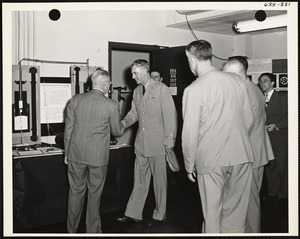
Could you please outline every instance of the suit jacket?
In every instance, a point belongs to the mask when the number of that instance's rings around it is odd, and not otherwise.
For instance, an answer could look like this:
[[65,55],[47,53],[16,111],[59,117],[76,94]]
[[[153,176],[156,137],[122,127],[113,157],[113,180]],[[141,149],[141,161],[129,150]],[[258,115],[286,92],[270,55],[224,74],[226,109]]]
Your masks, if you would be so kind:
[[273,147],[283,147],[283,146],[287,147],[288,141],[288,105],[287,94],[288,93],[284,92],[275,91],[275,89],[270,99],[267,108],[266,106],[267,121],[266,123],[267,125],[271,124],[275,124],[278,130],[274,130],[270,132],[268,132],[270,137],[271,142]]
[[110,141],[110,134],[117,136],[121,135],[122,131],[122,127],[120,122],[119,105],[117,102],[106,97],[104,95],[101,91],[94,89],[87,93],[74,95],[69,102],[67,106],[67,110],[64,136],[65,154],[68,158],[68,160],[88,165],[97,166],[103,166],[108,164]]
[[254,124],[254,118],[245,84],[237,75],[218,71],[217,69],[211,66],[196,80],[184,90],[183,101],[183,117],[182,146],[185,163],[185,167],[188,173],[192,173],[195,166],[198,173],[201,174],[210,173],[216,165],[223,166],[231,166],[249,162],[253,162],[253,154],[249,136]]
[[140,155],[145,157],[149,157],[165,155],[165,146],[173,147],[175,144],[177,129],[177,113],[172,96],[168,88],[165,84],[156,81],[151,78],[150,81],[149,86],[144,95],[143,94],[143,85],[138,85],[134,91],[132,105],[131,109],[124,118],[126,128],[130,126],[137,121],[140,122],[135,141],[135,154]]
[[267,164],[269,160],[274,159],[274,155],[269,137],[265,127],[266,119],[265,103],[264,96],[260,89],[251,81],[248,78],[245,82],[247,90],[249,95],[252,108],[254,115],[254,119],[255,121],[253,129],[250,135],[250,139],[252,146],[254,154],[254,161],[253,166],[256,168]]

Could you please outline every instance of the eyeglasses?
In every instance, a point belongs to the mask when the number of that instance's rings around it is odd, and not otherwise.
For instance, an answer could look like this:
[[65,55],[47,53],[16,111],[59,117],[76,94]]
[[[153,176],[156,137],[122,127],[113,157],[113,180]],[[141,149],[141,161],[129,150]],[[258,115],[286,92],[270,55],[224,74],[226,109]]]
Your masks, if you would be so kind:
[[112,82],[110,81],[104,81],[105,83],[109,83],[109,85],[112,85]]

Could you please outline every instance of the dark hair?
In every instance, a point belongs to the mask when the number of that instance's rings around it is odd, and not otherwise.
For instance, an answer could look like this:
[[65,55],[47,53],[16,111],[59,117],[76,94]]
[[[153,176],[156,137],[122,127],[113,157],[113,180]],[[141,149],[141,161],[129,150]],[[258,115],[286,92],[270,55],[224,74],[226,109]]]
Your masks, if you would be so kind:
[[212,56],[212,48],[210,43],[204,40],[199,40],[191,42],[188,46],[187,44],[186,51],[195,56],[197,59],[202,60],[211,60]]
[[276,77],[273,73],[269,73],[265,72],[267,73],[263,73],[259,76],[258,81],[260,81],[263,76],[267,76],[270,80],[272,82],[276,83]]
[[143,59],[138,59],[134,61],[131,65],[131,67],[135,66],[139,67],[143,67],[147,70],[148,74],[150,71],[150,67],[148,61]]
[[157,70],[157,69],[153,69],[152,68],[151,73],[154,72],[158,72],[160,75],[160,71]]
[[244,56],[233,56],[228,58],[229,62],[236,61],[240,62],[243,66],[245,72],[247,72],[248,68],[248,57]]

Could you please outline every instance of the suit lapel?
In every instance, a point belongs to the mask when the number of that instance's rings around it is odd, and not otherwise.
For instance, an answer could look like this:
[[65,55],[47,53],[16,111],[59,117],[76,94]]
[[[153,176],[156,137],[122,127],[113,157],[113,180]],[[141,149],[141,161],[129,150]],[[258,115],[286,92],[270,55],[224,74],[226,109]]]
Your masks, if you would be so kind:
[[278,103],[279,98],[278,96],[278,92],[274,90],[274,91],[271,97],[267,107],[266,108],[267,117],[269,116]]

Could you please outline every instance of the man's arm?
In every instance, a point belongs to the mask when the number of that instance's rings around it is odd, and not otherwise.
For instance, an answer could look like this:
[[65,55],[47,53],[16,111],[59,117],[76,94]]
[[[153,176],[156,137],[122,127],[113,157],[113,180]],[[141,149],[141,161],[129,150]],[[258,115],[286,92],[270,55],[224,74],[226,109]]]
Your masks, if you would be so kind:
[[67,159],[69,146],[70,140],[73,130],[74,122],[75,120],[74,107],[72,99],[68,102],[66,110],[65,126],[64,135],[64,143],[65,159],[65,163],[67,163]]
[[164,145],[168,147],[174,147],[177,133],[177,124],[178,126],[177,117],[177,113],[175,105],[173,99],[169,90],[166,86],[162,86],[162,88],[160,92],[160,102],[162,111],[162,115],[164,124]]
[[118,103],[115,103],[110,111],[110,117],[109,115],[110,120],[110,124],[111,134],[115,136],[121,136],[123,134],[124,130],[124,128],[121,123],[120,116],[120,107]]
[[284,129],[288,128],[288,103],[287,94],[282,92],[279,92],[280,99],[279,100],[280,103],[279,108],[279,114],[280,116],[278,121],[276,122],[274,122],[278,130]]
[[131,105],[131,109],[127,114],[122,120],[121,122],[124,128],[126,129],[136,122],[137,120],[138,122],[138,116],[136,107],[135,102],[135,95],[136,90],[134,90],[133,95],[133,99]]
[[184,159],[185,167],[186,171],[190,174],[194,172],[196,156],[198,145],[199,130],[201,117],[202,107],[199,99],[196,94],[190,91],[190,88],[186,88],[184,91],[182,105],[183,118],[182,141],[182,147]]
[[245,85],[244,87],[244,91],[243,95],[246,97],[244,97],[243,108],[243,112],[244,122],[249,136],[250,136],[253,130],[254,125],[255,123],[255,119],[253,111],[253,106],[252,106],[248,90]]

